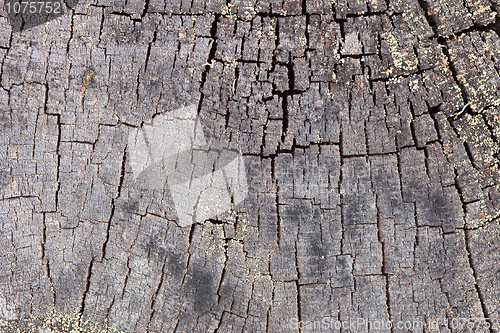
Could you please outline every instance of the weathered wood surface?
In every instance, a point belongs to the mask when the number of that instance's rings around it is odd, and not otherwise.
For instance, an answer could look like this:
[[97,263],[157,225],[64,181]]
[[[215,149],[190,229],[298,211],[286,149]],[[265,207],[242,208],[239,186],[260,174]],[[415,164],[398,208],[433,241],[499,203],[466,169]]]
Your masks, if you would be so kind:
[[[40,325],[56,313],[77,319],[71,325],[85,327],[83,319],[104,327],[104,322],[124,332],[294,332],[291,320],[312,321],[330,317],[342,321],[362,319],[424,322],[424,328],[408,329],[393,327],[392,332],[498,332],[495,327],[454,328],[443,323],[446,318],[490,318],[490,324],[500,319],[500,166],[500,50],[498,0],[461,1],[449,0],[280,0],[207,0],[145,0],[124,1],[88,0],[51,22],[20,32],[12,32],[3,5],[0,11],[0,227],[0,317],[3,331],[37,331],[27,325]],[[134,183],[127,146],[127,133],[158,115],[195,102],[208,139],[236,142],[245,156],[250,194],[232,213],[186,228],[178,227],[169,191],[141,189]],[[371,326],[370,332],[391,332]],[[434,320],[442,320],[440,328],[431,325]]]

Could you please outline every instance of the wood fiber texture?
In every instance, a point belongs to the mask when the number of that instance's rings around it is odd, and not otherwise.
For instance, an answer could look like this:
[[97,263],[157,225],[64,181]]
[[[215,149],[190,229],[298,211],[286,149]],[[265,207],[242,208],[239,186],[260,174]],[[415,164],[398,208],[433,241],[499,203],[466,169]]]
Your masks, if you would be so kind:
[[[419,321],[423,327],[359,327],[341,332],[499,332],[500,308],[500,21],[498,0],[226,0],[84,0],[57,19],[21,32],[12,31],[1,1],[0,21],[0,332],[48,332],[41,329],[48,321],[54,332],[68,332],[76,327],[83,332],[113,331],[108,326],[123,332],[299,332],[292,323],[324,320]],[[170,192],[138,187],[132,174],[127,139],[130,132],[161,114],[195,103],[207,139],[236,143],[245,159],[249,192],[247,198],[232,211],[188,227],[179,227]],[[490,318],[472,328],[446,323],[458,318]],[[55,325],[55,316],[73,318],[71,324]],[[342,330],[317,328],[318,332],[338,332]]]

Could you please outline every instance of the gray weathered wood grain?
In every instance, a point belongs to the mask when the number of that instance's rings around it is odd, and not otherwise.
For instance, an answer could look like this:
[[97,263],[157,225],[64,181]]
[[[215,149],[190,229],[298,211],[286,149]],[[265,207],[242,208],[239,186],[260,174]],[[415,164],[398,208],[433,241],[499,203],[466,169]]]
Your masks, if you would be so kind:
[[[359,327],[341,332],[499,332],[483,323],[470,328],[445,324],[455,318],[487,318],[489,325],[500,321],[499,234],[500,200],[500,51],[498,1],[298,0],[193,0],[84,1],[57,19],[21,32],[12,31],[2,2],[0,14],[0,327],[5,332],[68,331],[77,327],[85,332],[114,331],[107,326],[126,332],[293,332],[296,321],[349,320],[394,321],[393,329]],[[139,186],[133,176],[127,135],[158,115],[195,103],[207,140],[237,145],[245,158],[249,190],[247,198],[232,211],[188,227],[180,227],[169,190]],[[423,325],[409,329],[395,325],[409,320]]]

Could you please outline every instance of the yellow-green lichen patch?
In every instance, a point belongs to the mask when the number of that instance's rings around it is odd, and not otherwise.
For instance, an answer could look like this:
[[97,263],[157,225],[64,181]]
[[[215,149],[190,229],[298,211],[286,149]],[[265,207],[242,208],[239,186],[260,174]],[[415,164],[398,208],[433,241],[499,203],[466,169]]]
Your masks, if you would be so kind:
[[386,42],[387,47],[393,61],[394,68],[389,68],[388,73],[389,76],[395,73],[395,69],[404,71],[409,72],[417,70],[418,63],[418,59],[410,48],[403,49],[399,45],[397,37],[391,32],[386,32],[381,34],[382,39]]
[[409,87],[412,92],[416,92],[420,90],[422,87],[418,76],[410,76],[409,79],[408,83]]
[[78,311],[62,312],[58,312],[52,307],[43,318],[32,316],[28,318],[14,321],[2,321],[0,318],[0,333],[36,332],[41,333],[57,333],[61,332],[68,333],[124,333],[124,332],[110,326],[106,323],[96,323],[89,320],[84,320]]

